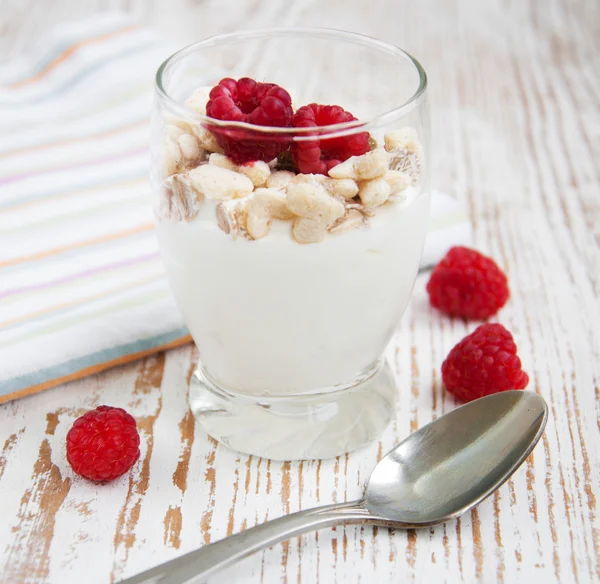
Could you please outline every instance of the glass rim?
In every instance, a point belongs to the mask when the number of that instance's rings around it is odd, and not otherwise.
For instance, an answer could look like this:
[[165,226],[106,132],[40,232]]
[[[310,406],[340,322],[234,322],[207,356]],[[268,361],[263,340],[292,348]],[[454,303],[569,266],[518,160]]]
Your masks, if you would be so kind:
[[[419,61],[406,51],[395,45],[358,33],[322,27],[271,27],[259,29],[215,35],[182,48],[171,55],[159,66],[155,76],[155,90],[160,99],[164,100],[170,109],[178,113],[184,118],[191,118],[204,124],[226,128],[238,128],[264,134],[300,135],[304,134],[327,133],[328,138],[346,135],[390,124],[404,116],[418,105],[423,97],[427,88],[427,75]],[[199,49],[217,46],[232,41],[239,41],[265,38],[284,37],[294,35],[299,37],[336,38],[351,43],[374,48],[389,55],[394,55],[410,62],[415,68],[419,76],[419,84],[412,96],[402,104],[366,120],[359,120],[318,127],[280,127],[262,126],[245,122],[239,122],[215,119],[190,109],[173,98],[164,87],[163,80],[170,67]]]

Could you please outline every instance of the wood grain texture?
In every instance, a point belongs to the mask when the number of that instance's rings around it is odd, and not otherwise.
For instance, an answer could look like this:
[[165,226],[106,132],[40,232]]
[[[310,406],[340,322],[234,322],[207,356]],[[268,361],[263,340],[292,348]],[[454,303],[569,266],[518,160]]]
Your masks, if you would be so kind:
[[[524,467],[490,499],[459,520],[427,530],[403,532],[357,527],[323,530],[271,548],[213,578],[210,582],[314,583],[359,582],[596,582],[600,580],[600,528],[597,505],[600,480],[600,165],[600,2],[580,0],[466,0],[459,2],[424,0],[417,2],[342,0],[280,2],[263,0],[59,1],[43,4],[31,1],[9,2],[0,11],[0,57],[12,57],[52,24],[111,8],[123,8],[182,44],[216,33],[272,25],[316,25],[355,30],[399,44],[417,56],[429,73],[433,123],[434,183],[464,199],[473,222],[477,247],[494,256],[509,274],[513,297],[498,319],[513,331],[533,388],[549,401],[551,416],[544,438]],[[443,390],[438,369],[448,350],[475,325],[447,319],[429,309],[425,293],[426,276],[421,276],[391,350],[401,394],[396,417],[378,442],[358,452],[328,461],[281,463],[237,454],[217,445],[197,429],[186,405],[186,384],[195,355],[189,346],[1,406],[0,414],[0,581],[4,583],[110,583],[259,522],[320,503],[358,498],[375,463],[396,441],[457,405]],[[131,474],[110,485],[94,486],[73,476],[64,456],[65,433],[79,414],[102,403],[125,407],[139,419],[143,454]]]

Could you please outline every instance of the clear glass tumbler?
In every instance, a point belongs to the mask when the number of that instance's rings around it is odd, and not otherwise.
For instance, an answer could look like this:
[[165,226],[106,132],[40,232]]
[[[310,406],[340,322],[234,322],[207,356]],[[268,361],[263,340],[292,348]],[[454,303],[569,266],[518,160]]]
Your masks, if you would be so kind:
[[[383,357],[411,295],[425,238],[429,204],[428,167],[429,120],[425,72],[415,59],[397,47],[361,35],[324,29],[289,28],[236,33],[211,38],[180,50],[164,62],[157,72],[152,141],[152,173],[156,229],[170,286],[201,356],[190,385],[190,406],[204,431],[235,450],[279,460],[325,458],[348,452],[374,440],[394,415],[397,393],[394,375]],[[216,105],[216,100],[224,95],[230,100]],[[217,93],[210,90],[225,79]],[[277,84],[289,94],[264,83]]]

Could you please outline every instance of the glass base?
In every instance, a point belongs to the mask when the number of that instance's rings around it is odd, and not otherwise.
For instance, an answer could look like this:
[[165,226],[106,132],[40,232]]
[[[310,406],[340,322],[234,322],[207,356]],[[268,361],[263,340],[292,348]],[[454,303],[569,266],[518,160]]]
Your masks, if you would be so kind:
[[356,383],[346,387],[300,395],[278,396],[251,396],[228,391],[214,383],[204,372],[199,363],[191,379],[189,391],[189,401],[192,412],[203,429],[216,440],[236,451],[277,460],[322,459],[334,457],[367,445],[376,439],[394,416],[397,389],[392,371],[386,360],[376,364],[369,373]]

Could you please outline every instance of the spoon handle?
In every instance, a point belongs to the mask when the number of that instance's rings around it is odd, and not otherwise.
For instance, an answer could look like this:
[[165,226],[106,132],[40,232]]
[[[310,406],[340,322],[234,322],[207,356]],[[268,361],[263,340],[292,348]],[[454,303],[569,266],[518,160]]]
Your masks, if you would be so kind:
[[269,521],[226,538],[174,559],[142,573],[122,581],[121,584],[181,584],[194,582],[207,577],[216,571],[232,564],[259,550],[309,531],[344,523],[368,523],[371,516],[361,501],[317,507],[302,511]]

